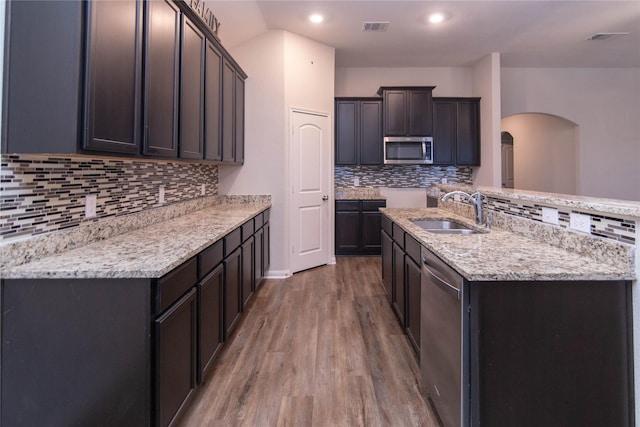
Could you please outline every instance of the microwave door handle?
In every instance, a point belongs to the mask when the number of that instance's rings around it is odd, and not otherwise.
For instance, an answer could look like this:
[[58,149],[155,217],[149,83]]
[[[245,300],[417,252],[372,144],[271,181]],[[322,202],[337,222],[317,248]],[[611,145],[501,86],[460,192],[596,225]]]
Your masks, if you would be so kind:
[[425,160],[426,160],[427,149],[426,146],[426,141],[422,141],[422,159]]

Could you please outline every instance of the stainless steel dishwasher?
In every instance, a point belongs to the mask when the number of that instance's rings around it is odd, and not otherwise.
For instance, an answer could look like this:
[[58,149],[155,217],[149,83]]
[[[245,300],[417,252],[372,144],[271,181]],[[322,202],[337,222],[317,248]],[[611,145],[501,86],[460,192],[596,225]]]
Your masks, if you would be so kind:
[[423,384],[442,422],[445,427],[458,427],[468,424],[468,411],[463,410],[466,400],[462,392],[467,393],[468,375],[464,375],[465,369],[463,334],[464,317],[463,308],[464,278],[436,256],[422,247],[421,310],[421,341],[420,362]]

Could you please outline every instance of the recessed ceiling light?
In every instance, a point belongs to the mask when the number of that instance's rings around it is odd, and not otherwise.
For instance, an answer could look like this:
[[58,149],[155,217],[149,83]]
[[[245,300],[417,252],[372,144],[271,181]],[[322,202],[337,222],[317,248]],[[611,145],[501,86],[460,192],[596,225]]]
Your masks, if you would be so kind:
[[314,23],[321,23],[323,20],[323,16],[319,14],[313,14],[309,16],[309,20]]
[[428,19],[430,23],[437,24],[446,21],[450,16],[445,13],[439,12],[437,13],[433,13],[428,16]]

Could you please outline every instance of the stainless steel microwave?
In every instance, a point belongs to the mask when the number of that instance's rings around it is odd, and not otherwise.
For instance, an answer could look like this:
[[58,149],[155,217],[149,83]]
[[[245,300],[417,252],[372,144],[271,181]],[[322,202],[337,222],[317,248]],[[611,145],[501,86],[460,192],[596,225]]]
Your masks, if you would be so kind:
[[384,164],[433,164],[433,137],[386,137],[383,139],[384,153]]

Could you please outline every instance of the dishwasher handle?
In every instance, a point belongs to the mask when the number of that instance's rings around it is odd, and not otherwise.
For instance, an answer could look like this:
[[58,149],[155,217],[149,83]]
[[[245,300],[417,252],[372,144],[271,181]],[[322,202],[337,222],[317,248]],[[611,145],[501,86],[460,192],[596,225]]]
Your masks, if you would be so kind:
[[460,290],[456,287],[443,278],[442,278],[427,264],[427,260],[423,258],[423,273],[425,273],[432,278],[431,282],[437,286],[449,295],[459,301],[460,299]]

